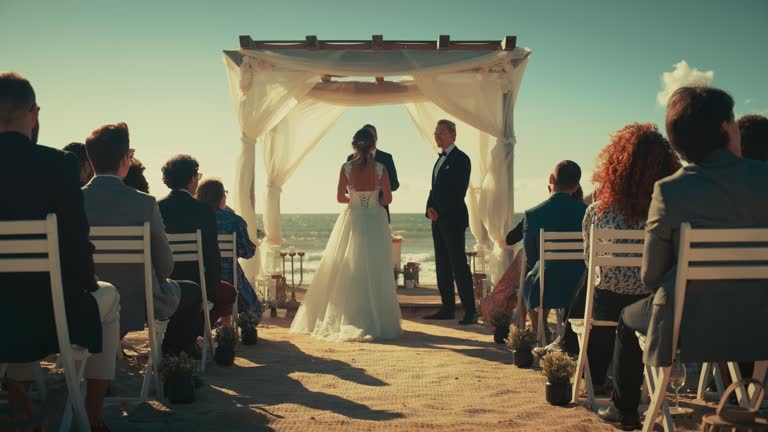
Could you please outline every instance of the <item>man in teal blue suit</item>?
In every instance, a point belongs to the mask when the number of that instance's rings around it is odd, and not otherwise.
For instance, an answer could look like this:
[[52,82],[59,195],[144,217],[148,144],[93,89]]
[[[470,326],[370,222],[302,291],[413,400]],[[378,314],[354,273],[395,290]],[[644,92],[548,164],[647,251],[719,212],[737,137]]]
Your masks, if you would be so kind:
[[[539,306],[539,280],[540,274],[539,251],[540,230],[560,232],[573,231],[581,231],[582,222],[587,206],[584,202],[573,197],[572,194],[580,188],[581,169],[574,161],[565,160],[558,163],[549,180],[550,197],[539,205],[525,212],[523,224],[523,238],[527,264],[527,274],[524,288],[526,307],[530,310]],[[585,267],[583,260],[546,261],[544,268],[545,274],[544,305],[547,309],[556,308],[567,308],[570,304]]]

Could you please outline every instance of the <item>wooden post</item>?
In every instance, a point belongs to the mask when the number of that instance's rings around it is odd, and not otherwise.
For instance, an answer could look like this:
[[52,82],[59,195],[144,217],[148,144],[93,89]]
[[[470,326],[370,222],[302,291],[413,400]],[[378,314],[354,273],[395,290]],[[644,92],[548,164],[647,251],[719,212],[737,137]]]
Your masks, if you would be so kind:
[[240,43],[240,47],[243,49],[247,49],[252,47],[252,43],[253,41],[251,37],[247,35],[240,35],[239,38]]
[[382,49],[384,45],[383,36],[384,35],[372,35],[372,39],[371,46],[372,49]]
[[436,48],[437,50],[446,49],[450,46],[450,35],[440,35],[437,42],[437,46]]
[[379,83],[383,83],[384,81],[384,77],[380,76],[376,76],[378,77],[375,77],[376,82]]
[[505,51],[511,51],[515,49],[516,47],[516,36],[506,36],[501,42],[501,49]]
[[319,46],[318,39],[316,35],[307,35],[305,39],[307,48],[314,49],[319,48]]

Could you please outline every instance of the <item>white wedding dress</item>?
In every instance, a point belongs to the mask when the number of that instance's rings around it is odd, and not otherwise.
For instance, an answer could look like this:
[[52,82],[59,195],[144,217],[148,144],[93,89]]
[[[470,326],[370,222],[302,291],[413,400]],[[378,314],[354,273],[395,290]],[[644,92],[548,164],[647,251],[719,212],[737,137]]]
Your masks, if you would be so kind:
[[349,161],[344,167],[349,187],[349,204],[339,215],[318,268],[291,326],[291,333],[309,333],[314,337],[331,341],[371,341],[377,339],[394,339],[401,335],[401,314],[397,299],[391,252],[391,233],[385,210],[379,203],[379,193],[384,166],[376,162],[377,189],[370,191],[358,191],[353,189],[349,181],[352,166]]

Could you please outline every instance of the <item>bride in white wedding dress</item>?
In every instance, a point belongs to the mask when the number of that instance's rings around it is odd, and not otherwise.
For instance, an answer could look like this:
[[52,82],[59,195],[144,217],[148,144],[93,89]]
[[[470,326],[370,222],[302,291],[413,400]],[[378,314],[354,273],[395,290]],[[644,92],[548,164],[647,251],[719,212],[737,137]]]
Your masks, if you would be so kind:
[[391,252],[391,232],[383,205],[390,204],[392,197],[390,182],[385,167],[371,159],[370,152],[375,143],[373,135],[369,129],[361,129],[353,137],[353,146],[359,156],[342,166],[338,183],[337,198],[339,202],[349,204],[340,213],[329,239],[320,264],[291,326],[291,333],[309,333],[314,337],[331,341],[361,341],[368,342],[378,339],[394,339],[401,335],[401,314],[397,299]]

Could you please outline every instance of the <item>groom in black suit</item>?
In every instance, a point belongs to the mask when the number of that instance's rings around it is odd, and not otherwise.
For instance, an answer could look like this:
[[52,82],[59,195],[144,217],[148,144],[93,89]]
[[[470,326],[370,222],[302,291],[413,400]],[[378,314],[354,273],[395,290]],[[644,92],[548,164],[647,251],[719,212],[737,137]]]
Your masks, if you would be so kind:
[[[399,187],[399,183],[392,155],[383,151],[377,149],[376,145],[373,146],[372,153],[373,159],[378,162],[384,165],[387,170],[391,186],[391,189],[394,193]],[[373,133],[374,143],[377,143],[377,130],[373,125],[365,124],[362,129],[368,129]],[[384,207],[387,213],[388,221],[392,221],[390,219],[389,205],[385,205]],[[348,162],[352,160],[355,156],[354,154],[350,154],[347,159]]]
[[464,317],[458,324],[467,325],[477,323],[477,313],[472,284],[472,276],[465,254],[465,232],[468,225],[468,210],[464,200],[468,188],[471,170],[471,163],[469,157],[455,146],[456,131],[455,124],[448,120],[440,120],[437,124],[434,135],[437,146],[443,150],[434,166],[432,174],[432,185],[427,203],[426,217],[432,221],[432,232],[435,251],[435,257],[438,288],[440,292],[442,304],[441,311],[423,318],[436,320],[453,319],[455,311],[455,301],[454,280],[458,288],[459,297],[465,311]]

